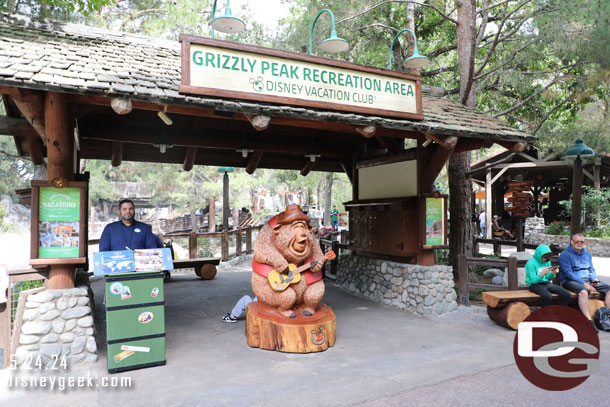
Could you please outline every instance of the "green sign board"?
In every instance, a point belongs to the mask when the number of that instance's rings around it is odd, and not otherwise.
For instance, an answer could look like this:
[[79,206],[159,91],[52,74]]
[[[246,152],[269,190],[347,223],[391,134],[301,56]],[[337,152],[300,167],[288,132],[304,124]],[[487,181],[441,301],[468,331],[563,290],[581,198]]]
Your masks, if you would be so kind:
[[444,219],[444,198],[426,198],[426,245],[431,246],[440,245],[444,245],[445,228]]
[[80,188],[65,188],[41,187],[39,198],[39,258],[57,258],[78,257],[79,253],[80,229]]

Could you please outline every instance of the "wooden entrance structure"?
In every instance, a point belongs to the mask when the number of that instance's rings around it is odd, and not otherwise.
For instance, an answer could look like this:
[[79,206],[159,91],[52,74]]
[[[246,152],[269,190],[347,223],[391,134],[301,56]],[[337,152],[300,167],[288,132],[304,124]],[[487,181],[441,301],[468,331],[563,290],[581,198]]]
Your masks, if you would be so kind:
[[[513,151],[521,151],[532,138],[493,119],[442,97],[432,89],[423,88],[419,76],[405,75],[422,88],[421,113],[412,119],[386,116],[374,109],[347,112],[320,105],[296,106],[289,99],[241,99],[226,92],[219,96],[203,96],[181,93],[181,43],[71,24],[33,20],[20,16],[1,14],[0,19],[0,90],[8,115],[0,120],[0,131],[13,136],[20,156],[29,156],[35,164],[41,164],[46,156],[49,179],[60,177],[72,181],[77,173],[79,159],[106,159],[117,167],[123,160],[182,164],[187,172],[195,165],[244,167],[250,175],[258,168],[293,169],[305,176],[311,171],[345,172],[354,186],[354,204],[367,204],[359,195],[359,168],[414,159],[417,171],[415,197],[433,192],[432,184],[452,153],[482,148],[497,143]],[[406,232],[418,237],[405,260],[428,265],[433,261],[431,249],[426,247],[421,223],[415,223]],[[71,286],[74,265],[51,265],[50,288],[62,288]],[[356,67],[352,64],[324,58],[273,50],[274,55],[329,66]],[[207,43],[220,47],[249,50],[253,47],[208,39]],[[396,77],[398,73],[378,68],[357,66],[360,70]],[[236,151],[245,143],[252,152],[246,158]],[[416,139],[417,147],[405,150],[405,139]],[[377,229],[369,235],[372,240],[381,238],[386,231]],[[159,111],[172,120],[170,126],[159,118]],[[313,162],[306,156],[315,148],[318,157]]]

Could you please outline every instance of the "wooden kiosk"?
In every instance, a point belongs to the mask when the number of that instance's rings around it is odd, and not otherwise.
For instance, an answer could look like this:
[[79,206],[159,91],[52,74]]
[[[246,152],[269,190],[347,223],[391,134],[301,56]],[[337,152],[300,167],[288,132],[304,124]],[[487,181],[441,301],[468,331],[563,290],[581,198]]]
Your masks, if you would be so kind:
[[[104,159],[119,167],[123,160],[182,164],[186,172],[196,165],[244,167],[250,175],[258,168],[293,169],[305,177],[311,171],[345,172],[353,185],[354,201],[350,203],[350,228],[367,231],[360,241],[353,237],[353,249],[379,256],[394,256],[419,264],[433,264],[433,245],[426,244],[426,224],[421,220],[422,200],[433,191],[433,182],[453,152],[462,152],[491,146],[494,142],[516,152],[533,138],[496,120],[442,97],[442,93],[421,86],[421,76],[331,59],[207,38],[181,36],[181,43],[90,27],[33,20],[23,16],[0,14],[2,69],[0,76],[0,92],[7,114],[0,122],[4,133],[12,135],[20,156],[31,157],[33,164],[42,165],[46,156],[48,181],[58,178],[71,182],[79,172],[79,159]],[[399,173],[416,181],[408,195],[366,197],[358,192],[365,166],[409,162],[413,169],[398,168]],[[36,267],[50,266],[49,288],[68,288],[74,285],[74,264],[54,264],[47,262]],[[388,210],[406,214],[392,234],[392,248],[384,243],[385,229]],[[405,149],[405,139],[416,140],[416,148]],[[240,152],[244,144],[253,152],[244,157]],[[328,335],[329,346],[335,340]]]

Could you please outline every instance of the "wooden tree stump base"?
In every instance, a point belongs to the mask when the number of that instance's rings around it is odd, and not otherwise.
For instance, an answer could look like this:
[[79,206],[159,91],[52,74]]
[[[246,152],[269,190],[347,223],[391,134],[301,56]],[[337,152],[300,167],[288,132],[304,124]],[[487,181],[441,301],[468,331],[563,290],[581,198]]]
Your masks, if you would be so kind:
[[305,353],[320,352],[334,346],[336,338],[336,318],[332,308],[323,303],[319,304],[317,312],[311,317],[305,317],[299,309],[296,318],[287,318],[280,315],[272,308],[257,302],[248,304],[246,314],[246,334],[248,346],[283,352],[296,353]]
[[502,326],[515,330],[517,330],[519,323],[529,316],[531,312],[529,306],[522,302],[513,302],[502,308],[497,308],[487,307],[487,311],[490,319]]

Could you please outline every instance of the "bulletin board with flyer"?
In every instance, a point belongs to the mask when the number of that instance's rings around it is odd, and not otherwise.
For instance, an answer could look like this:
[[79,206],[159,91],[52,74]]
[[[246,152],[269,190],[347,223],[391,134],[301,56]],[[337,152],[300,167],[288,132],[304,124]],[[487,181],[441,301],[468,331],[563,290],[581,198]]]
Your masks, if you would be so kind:
[[30,265],[70,264],[87,264],[87,225],[88,181],[67,181],[61,178],[57,178],[51,181],[37,180],[31,181],[32,204],[31,221],[31,242]]

